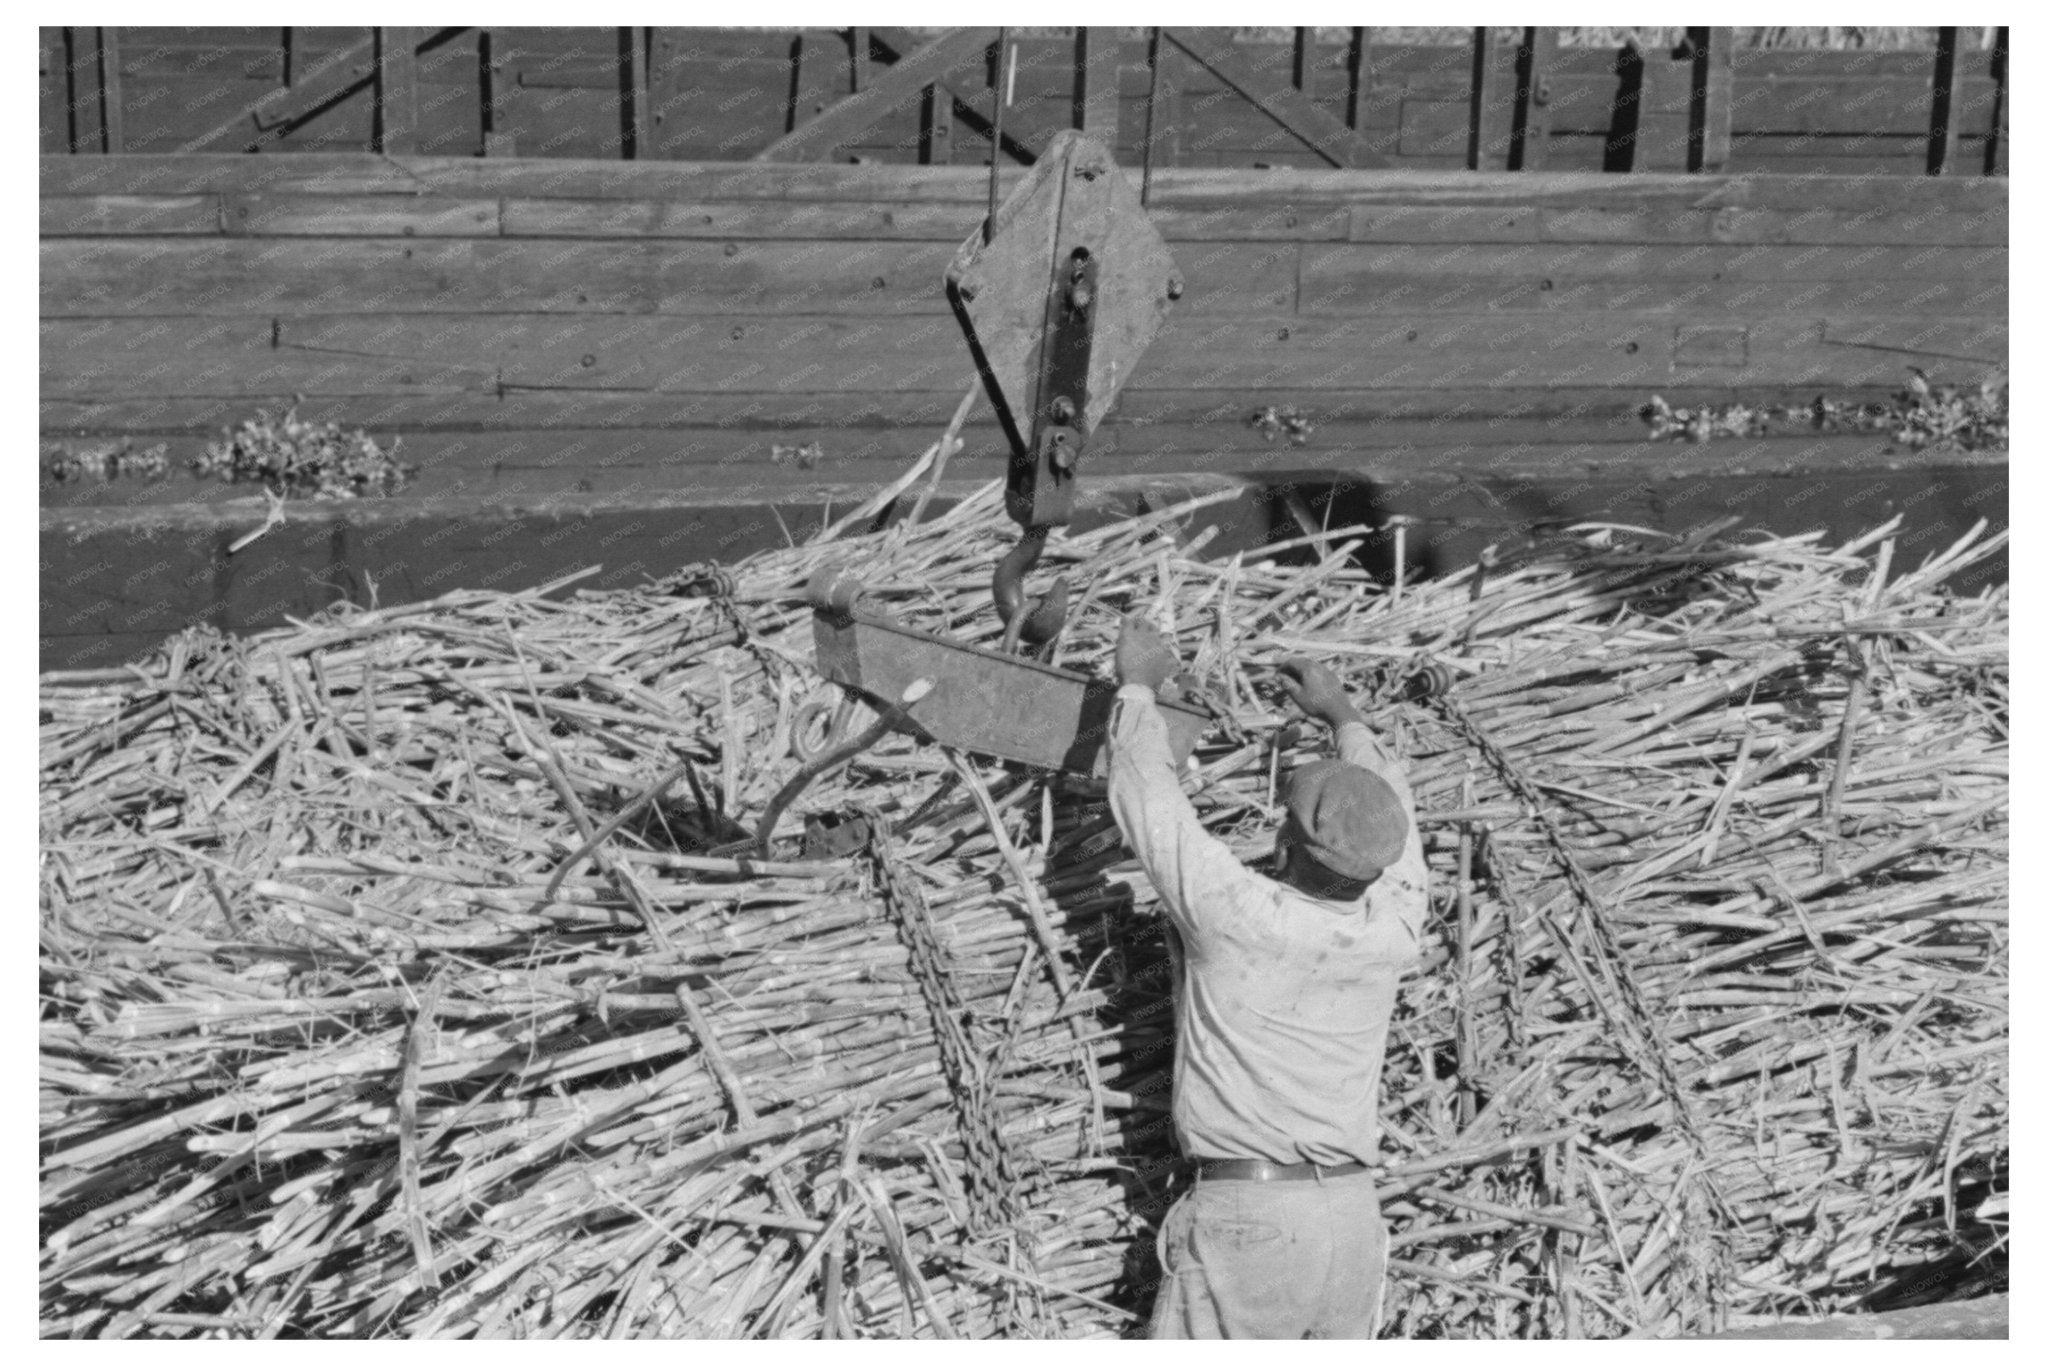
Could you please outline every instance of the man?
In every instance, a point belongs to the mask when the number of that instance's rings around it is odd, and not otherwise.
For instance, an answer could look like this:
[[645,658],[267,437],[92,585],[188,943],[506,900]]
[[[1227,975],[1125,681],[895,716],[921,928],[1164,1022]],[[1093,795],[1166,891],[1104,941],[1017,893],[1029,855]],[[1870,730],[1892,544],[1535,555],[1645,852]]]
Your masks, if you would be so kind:
[[1302,658],[1282,665],[1281,684],[1303,712],[1331,727],[1340,759],[1319,759],[1294,771],[1270,878],[1246,868],[1202,826],[1178,782],[1155,692],[1178,667],[1159,631],[1127,617],[1117,646],[1118,700],[1109,742],[1110,802],[1121,831],[1152,881],[1180,939],[1173,1119],[1195,1183],[1167,1214],[1158,1239],[1162,1278],[1150,1331],[1157,1338],[1363,1338],[1375,1332],[1385,1270],[1386,1236],[1369,1168],[1376,1160],[1378,1091],[1387,1031],[1401,972],[1416,962],[1427,900],[1426,871],[1408,783],[1327,667]]

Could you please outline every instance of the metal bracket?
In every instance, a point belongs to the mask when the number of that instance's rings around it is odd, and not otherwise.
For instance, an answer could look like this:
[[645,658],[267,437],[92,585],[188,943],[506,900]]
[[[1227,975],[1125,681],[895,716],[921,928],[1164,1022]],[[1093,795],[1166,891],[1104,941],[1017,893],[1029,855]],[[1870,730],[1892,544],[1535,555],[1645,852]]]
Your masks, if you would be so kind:
[[[931,690],[902,721],[902,728],[923,738],[979,754],[1047,769],[1101,776],[1105,769],[1104,747],[1117,684],[1023,657],[997,652],[905,626],[863,603],[860,582],[838,566],[827,566],[814,575],[806,594],[812,606],[816,665],[820,674],[881,707],[898,699],[915,683],[929,681]],[[1208,709],[1183,699],[1159,699],[1175,764],[1185,762],[1210,719]]]
[[[1089,362],[1093,348],[1097,263],[1087,245],[1076,245],[1060,260],[1047,307],[1046,338],[1038,387],[1039,401],[1033,425],[1037,443],[1029,461],[1011,469],[1010,496],[1028,503],[1034,514],[1044,509],[1056,510],[1062,523],[1071,515],[1072,486],[1088,436],[1079,419],[1087,407]],[[1034,527],[1053,518],[1034,516],[1019,521]],[[1041,485],[1052,485],[1041,494]]]

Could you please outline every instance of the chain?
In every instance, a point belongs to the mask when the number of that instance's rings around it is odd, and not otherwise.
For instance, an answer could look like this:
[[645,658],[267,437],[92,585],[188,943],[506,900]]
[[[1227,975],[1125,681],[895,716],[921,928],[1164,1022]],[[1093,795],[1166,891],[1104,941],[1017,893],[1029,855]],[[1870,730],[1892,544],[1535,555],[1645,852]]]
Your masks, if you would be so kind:
[[692,562],[672,573],[656,580],[650,586],[650,591],[688,598],[730,598],[735,591],[735,583],[730,573],[714,561]]
[[1015,1228],[1023,1212],[1017,1192],[1020,1167],[994,1107],[994,1071],[982,1065],[968,1030],[968,1011],[961,998],[945,948],[938,942],[923,892],[914,879],[902,874],[888,849],[886,824],[877,819],[871,828],[868,853],[883,902],[892,914],[932,1020],[942,1068],[954,1098],[962,1140],[967,1154],[966,1187],[969,1205],[969,1233],[978,1238]]
[[680,598],[709,599],[734,636],[734,643],[749,648],[754,647],[752,622],[736,600],[737,583],[730,571],[713,561],[689,563],[676,571],[653,581],[649,586],[650,591]]
[[1423,702],[1447,694],[1455,683],[1455,677],[1447,667],[1425,656],[1418,655],[1409,659],[1383,662],[1369,667],[1360,683],[1372,708],[1382,707],[1398,701]]
[[1581,919],[1597,952],[1592,956],[1602,979],[1622,1006],[1626,1020],[1615,1020],[1605,1000],[1596,994],[1594,1003],[1618,1028],[1617,1032],[1635,1065],[1659,1086],[1670,1099],[1680,1127],[1696,1145],[1704,1141],[1671,1058],[1669,1044],[1608,921],[1605,903],[1547,810],[1547,805],[1533,782],[1521,773],[1504,750],[1447,694],[1430,698],[1433,708],[1481,754],[1538,826],[1584,911]]
[[[1518,1057],[1525,1057],[1528,1045],[1525,1018],[1525,995],[1522,984],[1523,972],[1512,915],[1507,915],[1505,929],[1498,937],[1498,952],[1502,960],[1508,998],[1506,1025],[1510,1043]],[[1482,826],[1475,832],[1474,849],[1479,868],[1507,910],[1517,906],[1517,892],[1506,861],[1487,827]]]
[[[1681,1170],[1673,1195],[1690,1209],[1698,1204],[1732,1222],[1731,1207],[1707,1159],[1707,1144],[1673,1064],[1669,1042],[1636,981],[1628,959],[1609,924],[1605,903],[1554,821],[1534,783],[1518,769],[1505,751],[1449,695],[1437,694],[1428,703],[1481,754],[1534,820],[1582,907],[1581,922],[1587,927],[1598,971],[1623,1006],[1627,1020],[1617,1020],[1606,999],[1594,991],[1594,1005],[1612,1025],[1633,1065],[1668,1095],[1678,1127],[1694,1154]],[[1694,1224],[1703,1233],[1706,1252],[1686,1257],[1686,1272],[1718,1298],[1728,1266],[1725,1248],[1714,1232],[1711,1216]],[[1562,946],[1572,948],[1570,938],[1547,912],[1537,911]],[[1506,869],[1490,848],[1485,853],[1488,870],[1498,878]],[[1510,941],[1514,932],[1510,925],[1504,933]]]

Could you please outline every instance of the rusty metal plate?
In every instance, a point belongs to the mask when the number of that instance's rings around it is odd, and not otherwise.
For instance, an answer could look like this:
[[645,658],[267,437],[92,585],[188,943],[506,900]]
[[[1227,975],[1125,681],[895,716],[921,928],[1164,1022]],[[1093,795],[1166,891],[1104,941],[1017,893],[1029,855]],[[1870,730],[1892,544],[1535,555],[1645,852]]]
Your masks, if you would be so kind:
[[[911,712],[917,730],[929,740],[989,757],[1101,777],[1107,769],[1103,749],[1116,691],[1115,683],[905,627],[886,618],[866,613],[839,614],[820,610],[813,615],[816,662],[821,674],[880,705],[894,702],[918,678],[930,678],[935,687]],[[1185,763],[1210,719],[1206,711],[1175,702],[1160,701],[1176,765]]]
[[1079,246],[1095,259],[1095,317],[1084,405],[1077,426],[1090,435],[1109,410],[1183,287],[1167,246],[1104,145],[1076,130],[1056,134],[1028,174],[997,210],[993,242],[985,244],[979,230],[962,244],[947,273],[948,292],[1014,450],[1033,450],[1037,447],[1041,356],[1059,272]]

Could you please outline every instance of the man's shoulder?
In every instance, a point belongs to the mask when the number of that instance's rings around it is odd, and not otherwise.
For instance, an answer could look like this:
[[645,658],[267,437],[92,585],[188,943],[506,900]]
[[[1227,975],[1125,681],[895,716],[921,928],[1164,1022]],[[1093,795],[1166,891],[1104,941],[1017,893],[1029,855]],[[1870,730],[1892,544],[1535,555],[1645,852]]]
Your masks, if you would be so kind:
[[1238,859],[1229,875],[1189,891],[1204,919],[1228,937],[1243,939],[1284,936],[1291,902],[1309,900],[1292,887]]

